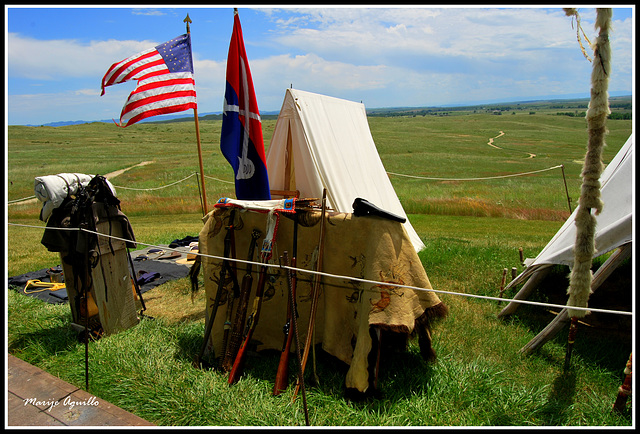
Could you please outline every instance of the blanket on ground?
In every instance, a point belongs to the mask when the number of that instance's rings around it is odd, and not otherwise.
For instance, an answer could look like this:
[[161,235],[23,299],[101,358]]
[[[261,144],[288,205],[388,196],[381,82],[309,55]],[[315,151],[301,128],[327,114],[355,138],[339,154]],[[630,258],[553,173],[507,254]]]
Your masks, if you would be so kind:
[[[162,254],[149,254],[150,247],[130,252],[133,262],[133,274],[138,280],[140,292],[144,293],[156,287],[169,281],[187,277],[193,261],[187,261],[187,251],[183,252],[180,257],[167,260],[159,258],[167,251],[162,250]],[[55,304],[67,303],[69,300],[66,288],[53,291],[45,289],[36,291],[24,291],[25,286],[29,280],[39,280],[43,282],[51,282],[50,275],[51,269],[44,269],[8,277],[8,288],[14,289],[23,294],[39,299],[48,303]],[[62,268],[59,264],[55,269],[62,272]],[[141,278],[150,274],[155,275],[151,278]],[[64,274],[62,273],[60,282],[64,282]]]

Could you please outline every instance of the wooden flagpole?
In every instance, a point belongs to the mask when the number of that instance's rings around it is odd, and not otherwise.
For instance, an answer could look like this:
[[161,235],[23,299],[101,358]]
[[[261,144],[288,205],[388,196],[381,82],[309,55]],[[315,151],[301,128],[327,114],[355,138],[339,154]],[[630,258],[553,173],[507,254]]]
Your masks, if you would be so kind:
[[[206,192],[205,185],[203,164],[201,144],[200,136],[198,115],[197,108],[194,108],[194,114],[195,126],[199,160],[200,174],[201,192],[202,196],[203,216],[208,213],[208,208],[206,196]],[[188,14],[183,21],[186,25],[187,34],[190,34],[190,28],[189,24],[192,22]]]

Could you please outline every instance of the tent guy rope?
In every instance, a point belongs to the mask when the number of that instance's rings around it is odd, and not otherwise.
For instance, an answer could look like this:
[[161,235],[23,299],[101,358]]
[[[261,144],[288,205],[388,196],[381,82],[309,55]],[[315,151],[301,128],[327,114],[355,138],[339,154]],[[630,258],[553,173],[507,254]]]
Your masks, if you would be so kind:
[[[471,181],[497,179],[524,176],[552,170],[565,167],[563,165],[558,165],[547,168],[531,171],[498,176],[491,177],[463,178],[447,178],[427,177],[391,172],[387,172],[389,175],[427,180],[444,181]],[[114,187],[119,189],[137,191],[155,191],[174,186],[187,180],[198,174],[195,171],[194,173],[174,182],[156,187],[142,188],[131,187],[116,185],[114,183]],[[28,197],[7,201],[8,204],[12,204],[34,199],[36,195],[33,195]],[[224,183],[233,184],[235,182],[214,177],[207,175],[203,175],[207,178]]]
[[562,165],[552,166],[548,168],[532,171],[513,174],[488,177],[466,178],[445,178],[427,177],[403,174],[391,172],[386,172],[391,175],[413,178],[418,179],[430,180],[447,181],[471,181],[482,180],[497,179],[513,177],[522,176],[548,171],[565,167]]
[[[192,252],[192,254],[203,257],[219,260],[226,260],[241,263],[293,271],[337,279],[348,279],[354,281],[371,284],[375,286],[383,285],[400,288],[404,288],[441,294],[454,295],[472,298],[496,301],[510,302],[550,308],[558,308],[562,309],[568,306],[517,299],[510,299],[449,291],[432,289],[379,281],[359,278],[351,276],[345,276],[324,272],[288,266],[277,263],[257,262],[234,258],[227,258],[220,256]],[[633,312],[594,308],[573,307],[573,309],[589,312],[632,316]],[[53,230],[83,231],[100,236],[122,241],[127,241],[125,239],[81,228],[52,228],[46,229]],[[180,250],[158,245],[141,242],[136,240],[136,243],[147,247],[160,248],[170,251],[182,252]],[[8,225],[44,229],[42,226],[19,224],[9,222]]]

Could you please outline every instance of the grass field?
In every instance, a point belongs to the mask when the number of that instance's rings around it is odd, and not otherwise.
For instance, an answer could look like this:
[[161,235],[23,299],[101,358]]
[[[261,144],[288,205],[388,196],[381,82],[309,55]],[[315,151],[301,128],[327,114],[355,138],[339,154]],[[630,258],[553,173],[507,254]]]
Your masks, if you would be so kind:
[[[414,227],[427,246],[419,255],[435,290],[497,296],[503,268],[522,268],[517,254],[520,247],[527,257],[535,257],[566,219],[578,200],[581,164],[587,142],[585,118],[556,114],[568,110],[544,106],[520,106],[494,115],[493,111],[474,109],[419,115],[369,118],[371,131],[383,162],[393,183]],[[433,338],[439,361],[428,365],[421,360],[417,343],[412,341],[407,352],[383,358],[380,397],[356,403],[344,397],[345,365],[320,351],[317,365],[322,383],[306,390],[312,426],[489,426],[628,427],[634,424],[632,401],[623,415],[610,412],[633,344],[630,323],[608,316],[608,327],[583,327],[579,331],[569,373],[562,372],[567,333],[562,333],[529,357],[517,352],[554,317],[546,308],[522,307],[514,317],[498,321],[499,307],[496,302],[445,294],[440,297],[450,307],[450,315],[435,327]],[[204,333],[204,293],[192,302],[188,279],[180,279],[147,292],[147,313],[156,319],[143,321],[133,329],[90,343],[91,393],[161,426],[287,426],[304,424],[300,399],[291,404],[292,389],[277,398],[269,395],[279,356],[265,353],[252,359],[243,380],[230,389],[224,375],[214,370],[197,370],[191,365]],[[33,177],[66,172],[104,174],[151,162],[131,169],[112,179],[139,242],[162,244],[200,232],[202,214],[195,175],[170,187],[158,189],[199,172],[193,122],[139,124],[125,129],[99,123],[61,127],[8,127],[8,201],[33,196]],[[71,318],[69,306],[52,306],[7,290],[8,352],[82,388],[84,384],[84,348],[69,325]],[[8,222],[38,227],[7,226],[7,272],[9,276],[57,265],[58,257],[40,245],[44,223],[38,220],[41,204],[27,201],[7,206]],[[219,152],[220,121],[200,121],[208,202],[233,194],[231,168]],[[609,162],[631,133],[631,120],[610,120],[604,161]],[[533,298],[543,301],[557,298],[566,288],[566,270],[558,269],[548,283],[556,292],[537,292]],[[265,141],[268,145],[276,121],[263,122]],[[491,179],[477,179],[536,171],[533,175]],[[571,203],[567,199],[562,172],[562,164]],[[631,274],[630,265],[622,273]]]

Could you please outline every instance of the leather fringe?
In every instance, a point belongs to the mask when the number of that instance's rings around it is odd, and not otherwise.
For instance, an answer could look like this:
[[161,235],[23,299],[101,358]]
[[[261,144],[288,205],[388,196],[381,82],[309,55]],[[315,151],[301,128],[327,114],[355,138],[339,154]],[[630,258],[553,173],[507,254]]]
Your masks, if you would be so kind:
[[445,318],[448,314],[449,308],[442,302],[432,307],[425,309],[424,313],[415,320],[415,325],[413,334],[417,333],[421,355],[426,362],[434,362],[436,359],[436,353],[432,346],[432,342],[430,333],[430,329],[435,321]]

